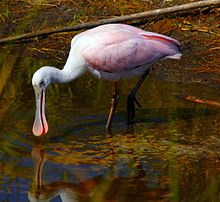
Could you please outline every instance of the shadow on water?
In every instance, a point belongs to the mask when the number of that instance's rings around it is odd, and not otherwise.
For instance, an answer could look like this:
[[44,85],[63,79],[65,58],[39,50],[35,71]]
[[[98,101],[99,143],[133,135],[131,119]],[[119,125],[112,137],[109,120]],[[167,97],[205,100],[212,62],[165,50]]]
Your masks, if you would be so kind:
[[48,89],[46,101],[46,110],[50,129],[48,134],[40,139],[33,136],[31,130],[33,122],[35,107],[34,93],[31,84],[31,78],[34,71],[44,63],[49,62],[28,58],[16,57],[12,55],[0,54],[0,61],[1,66],[0,73],[1,82],[0,87],[1,98],[0,121],[0,201],[7,201],[107,201],[219,201],[219,189],[220,185],[219,168],[220,140],[219,142],[220,115],[218,110],[209,106],[195,104],[178,99],[171,93],[184,92],[195,95],[202,94],[210,98],[216,99],[215,94],[216,89],[197,84],[171,83],[163,81],[157,79],[153,72],[138,94],[138,99],[143,106],[143,110],[137,110],[135,122],[131,132],[126,132],[126,96],[136,81],[123,82],[122,94],[113,125],[113,136],[106,135],[104,127],[109,107],[111,87],[110,83],[97,80],[88,75],[68,85],[54,85]]

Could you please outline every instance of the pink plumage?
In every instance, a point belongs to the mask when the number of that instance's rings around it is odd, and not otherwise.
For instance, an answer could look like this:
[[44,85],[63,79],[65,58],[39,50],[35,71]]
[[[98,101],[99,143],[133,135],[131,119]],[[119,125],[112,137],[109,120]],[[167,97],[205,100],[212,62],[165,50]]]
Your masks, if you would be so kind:
[[84,57],[87,64],[96,70],[101,71],[112,73],[120,73],[124,71],[128,71],[143,65],[150,64],[162,58],[169,58],[179,59],[181,55],[179,48],[179,42],[169,37],[151,32],[147,32],[137,28],[128,25],[120,24],[112,24],[108,25],[104,25],[84,32],[79,35],[76,40],[73,44],[78,42],[78,40],[86,41],[86,46],[82,49],[82,53]]

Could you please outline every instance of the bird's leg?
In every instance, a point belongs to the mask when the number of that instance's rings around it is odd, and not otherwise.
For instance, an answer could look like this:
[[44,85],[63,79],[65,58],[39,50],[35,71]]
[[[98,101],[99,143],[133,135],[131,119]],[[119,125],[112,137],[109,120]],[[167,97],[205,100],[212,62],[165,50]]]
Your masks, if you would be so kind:
[[149,73],[150,71],[150,67],[140,78],[137,82],[135,86],[130,93],[127,98],[127,121],[128,127],[131,123],[131,122],[135,115],[135,104],[136,102],[137,106],[141,108],[141,106],[139,102],[137,101],[136,97],[135,97],[138,90],[144,81],[146,77]]
[[116,108],[117,104],[119,100],[119,95],[118,82],[115,82],[114,85],[114,91],[111,101],[111,106],[108,118],[106,125],[106,129],[108,133],[111,133],[111,127],[113,118]]

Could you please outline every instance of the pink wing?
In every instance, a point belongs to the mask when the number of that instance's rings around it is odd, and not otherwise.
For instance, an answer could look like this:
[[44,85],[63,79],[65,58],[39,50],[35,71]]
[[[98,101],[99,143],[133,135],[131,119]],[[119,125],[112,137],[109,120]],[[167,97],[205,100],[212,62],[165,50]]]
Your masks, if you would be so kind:
[[119,24],[113,24],[109,25],[104,25],[94,29],[84,32],[84,41],[87,41],[87,47],[83,50],[83,54],[89,66],[90,66],[97,70],[109,72],[121,72],[130,69],[135,68],[139,66],[152,63],[164,57],[176,59],[180,59],[181,55],[179,48],[179,42],[169,37],[162,35],[150,32],[146,32],[140,29],[131,26]]

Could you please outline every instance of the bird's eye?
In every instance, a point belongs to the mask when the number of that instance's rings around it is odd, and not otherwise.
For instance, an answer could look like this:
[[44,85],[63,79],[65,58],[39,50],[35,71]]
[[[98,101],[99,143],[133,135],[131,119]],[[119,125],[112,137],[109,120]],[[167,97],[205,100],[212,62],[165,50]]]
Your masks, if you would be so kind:
[[43,82],[42,80],[39,84],[40,87],[43,87],[45,84],[44,80]]

